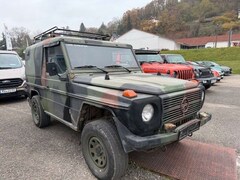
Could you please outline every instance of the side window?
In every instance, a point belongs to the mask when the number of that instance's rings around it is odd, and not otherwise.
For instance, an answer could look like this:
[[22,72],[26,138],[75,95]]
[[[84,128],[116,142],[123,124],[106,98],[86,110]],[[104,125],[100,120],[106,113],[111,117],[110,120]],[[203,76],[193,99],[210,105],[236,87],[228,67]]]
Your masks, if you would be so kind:
[[65,72],[66,72],[66,65],[62,51],[60,45],[56,45],[58,46],[49,47],[45,48],[45,55],[47,64],[49,62],[54,62],[56,64],[57,68],[59,74],[61,74]]

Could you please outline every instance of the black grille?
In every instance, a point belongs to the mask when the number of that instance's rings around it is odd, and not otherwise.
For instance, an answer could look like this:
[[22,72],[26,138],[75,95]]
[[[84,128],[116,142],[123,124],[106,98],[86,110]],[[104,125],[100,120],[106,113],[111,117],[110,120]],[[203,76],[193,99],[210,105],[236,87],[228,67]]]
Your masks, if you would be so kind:
[[23,81],[22,79],[16,78],[14,79],[4,79],[0,80],[0,88],[10,88],[17,87],[21,85],[22,85]]
[[210,73],[209,69],[201,69],[200,72],[201,70],[200,77],[202,78],[206,78],[214,76]]
[[[163,122],[176,122],[180,120],[186,119],[188,117],[192,116],[192,115],[197,113],[200,109],[202,104],[201,99],[201,90],[197,90],[197,91],[187,93],[178,95],[170,96],[165,96],[162,100],[163,104]],[[181,107],[181,104],[184,98],[186,98],[189,104],[188,108],[189,109],[185,112],[184,113]]]
[[193,71],[191,70],[178,70],[177,73],[177,77],[180,79],[186,79],[186,80],[194,78],[193,77]]

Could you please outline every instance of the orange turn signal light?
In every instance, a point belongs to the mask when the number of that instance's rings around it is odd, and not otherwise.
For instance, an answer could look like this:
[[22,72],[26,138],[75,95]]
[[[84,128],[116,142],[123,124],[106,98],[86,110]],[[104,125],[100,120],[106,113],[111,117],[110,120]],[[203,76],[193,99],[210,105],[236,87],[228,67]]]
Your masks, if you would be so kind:
[[194,79],[192,79],[191,82],[199,84],[198,83],[200,82],[198,80]]
[[124,90],[123,92],[123,96],[128,98],[132,98],[137,97],[137,95],[135,91],[131,90]]

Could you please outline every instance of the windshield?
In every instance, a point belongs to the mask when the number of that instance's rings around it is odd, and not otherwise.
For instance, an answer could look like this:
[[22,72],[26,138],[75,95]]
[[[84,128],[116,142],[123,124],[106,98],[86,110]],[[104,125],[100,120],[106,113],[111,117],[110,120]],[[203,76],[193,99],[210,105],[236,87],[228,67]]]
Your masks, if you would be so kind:
[[72,69],[75,69],[81,67],[95,66],[99,68],[103,68],[107,66],[116,65],[115,67],[121,67],[119,66],[130,68],[139,68],[139,67],[131,50],[132,49],[122,48],[109,47],[97,46],[88,45],[70,44],[66,44],[66,46],[70,60]]
[[212,62],[208,61],[204,61],[200,63],[204,65],[206,65],[204,66],[211,67],[213,65]]
[[220,66],[220,65],[214,62],[211,62],[212,65],[216,66]]
[[141,62],[158,62],[163,63],[163,61],[162,57],[158,54],[139,54],[137,55],[136,56],[138,61]]
[[167,58],[168,62],[171,63],[185,63],[185,58],[184,60],[183,56],[179,55],[168,55]]
[[0,69],[9,69],[18,68],[22,67],[22,64],[19,58],[16,54],[9,54],[5,53],[7,54],[0,54]]

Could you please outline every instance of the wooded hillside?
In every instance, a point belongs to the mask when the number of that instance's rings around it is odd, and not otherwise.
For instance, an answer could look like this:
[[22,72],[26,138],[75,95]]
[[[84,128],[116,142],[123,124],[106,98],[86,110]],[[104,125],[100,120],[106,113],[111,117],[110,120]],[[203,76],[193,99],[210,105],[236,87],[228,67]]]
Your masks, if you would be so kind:
[[232,29],[232,30],[236,32],[240,32],[240,22],[238,18],[238,7],[240,6],[240,2],[238,5],[238,0],[182,0],[179,3],[178,0],[168,0],[167,3],[163,0],[154,0],[148,4],[144,7],[139,9],[133,9],[125,12],[122,18],[113,20],[106,25],[102,24],[98,31],[108,33],[116,33],[119,35],[121,35],[133,28],[143,30],[151,33],[164,35],[173,39],[174,38],[192,37],[205,36],[219,34],[223,34]]

